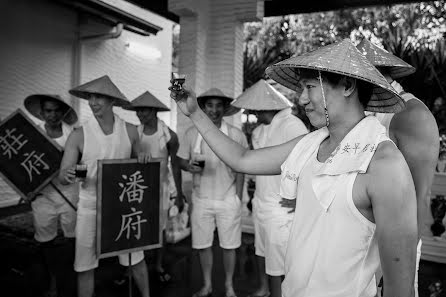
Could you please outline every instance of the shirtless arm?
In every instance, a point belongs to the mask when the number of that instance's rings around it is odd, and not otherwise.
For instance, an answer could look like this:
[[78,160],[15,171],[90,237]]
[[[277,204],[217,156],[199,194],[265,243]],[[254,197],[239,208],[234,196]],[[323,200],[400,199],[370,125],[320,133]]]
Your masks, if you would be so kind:
[[416,193],[417,207],[418,231],[418,236],[420,239],[423,227],[423,217],[428,211],[428,207],[430,199],[429,195],[429,191],[432,184],[439,151],[439,136],[437,124],[432,114],[422,103],[417,100],[410,100],[407,104],[406,109],[393,117],[390,126],[390,136],[396,143],[405,158],[408,165],[414,181]]
[[75,182],[75,165],[77,164],[79,156],[82,152],[83,148],[84,137],[82,128],[79,128],[72,131],[69,136],[65,145],[65,149],[61,163],[59,175],[58,177],[61,184],[65,185],[70,184]]
[[371,163],[367,173],[368,179],[366,190],[370,199],[376,226],[376,232],[385,287],[385,296],[400,297],[413,296],[417,239],[416,205],[415,196],[415,191],[409,169],[403,157],[393,144],[388,142],[380,145]]
[[169,129],[170,134],[171,138],[167,144],[168,153],[169,153],[172,171],[174,181],[177,191],[177,205],[181,206],[183,202],[182,181],[181,170],[179,162],[179,160],[176,155],[179,147],[179,143],[178,138],[176,133]]
[[129,123],[126,123],[126,127],[132,149],[131,157],[133,158],[137,158],[139,163],[145,163],[149,162],[151,158],[150,154],[142,152],[141,150],[139,137],[136,126],[133,125]]
[[[219,130],[198,106],[194,92],[187,89],[187,98],[183,97],[176,102],[183,113],[190,118],[209,146],[219,158],[234,170],[238,172],[259,175],[273,175],[280,174],[280,167],[301,137],[292,140],[281,145],[269,147],[257,150],[249,150],[227,136]],[[172,96],[176,96],[174,91]]]
[[239,199],[242,200],[243,198],[243,193],[244,181],[244,177],[245,177],[243,173],[236,173],[236,193]]

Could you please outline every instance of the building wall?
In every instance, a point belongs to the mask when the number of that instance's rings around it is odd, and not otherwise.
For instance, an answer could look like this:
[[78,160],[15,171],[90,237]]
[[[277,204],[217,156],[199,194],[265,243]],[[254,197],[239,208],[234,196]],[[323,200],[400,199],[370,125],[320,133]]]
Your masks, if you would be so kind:
[[[18,108],[24,110],[23,101],[26,96],[37,93],[49,93],[58,94],[70,99],[68,91],[76,81],[85,82],[107,73],[128,98],[132,99],[147,90],[151,92],[167,105],[171,106],[168,89],[171,71],[172,39],[172,22],[162,17],[125,2],[125,9],[164,29],[157,34],[145,37],[124,30],[119,39],[82,42],[80,60],[80,76],[76,78],[75,49],[77,32],[80,28],[81,34],[106,33],[113,29],[90,19],[82,18],[79,24],[77,11],[50,0],[1,0],[0,5],[0,32],[2,39],[0,50],[0,118],[3,119]],[[0,178],[0,207],[18,199],[18,195]],[[89,118],[91,114],[86,101],[72,98],[82,122]],[[177,116],[170,113],[160,113],[158,116],[174,129]],[[116,112],[130,122],[139,123],[133,113],[124,111],[117,108]],[[37,122],[37,118],[30,117]]]

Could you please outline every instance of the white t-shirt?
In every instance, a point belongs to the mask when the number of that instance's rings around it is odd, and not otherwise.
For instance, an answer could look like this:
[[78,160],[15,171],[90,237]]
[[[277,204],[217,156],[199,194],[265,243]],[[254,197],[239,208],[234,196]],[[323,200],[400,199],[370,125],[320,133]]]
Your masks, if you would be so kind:
[[[234,171],[219,159],[209,147],[205,141],[201,141],[201,152],[204,156],[205,162],[205,166],[201,174],[195,174],[193,188],[193,196],[200,199],[223,200],[227,197],[236,195],[235,182],[236,172]],[[191,127],[186,132],[184,136],[180,141],[180,146],[177,155],[179,157],[186,160],[191,160],[198,135],[198,131],[195,127]],[[226,124],[228,128],[228,136],[232,139],[246,148],[249,147],[245,136],[242,131],[235,127],[228,124]]]
[[[269,125],[261,125],[253,131],[252,143],[255,149],[277,145],[285,143],[301,135],[308,133],[307,128],[300,119],[291,114],[291,109],[287,108],[277,113]],[[256,206],[256,212],[260,219],[266,219],[272,217],[278,217],[282,216],[293,217],[288,213],[289,209],[281,207],[279,203],[280,199],[279,190],[281,178],[280,175],[269,176],[265,175],[256,176],[256,189],[254,194]]]

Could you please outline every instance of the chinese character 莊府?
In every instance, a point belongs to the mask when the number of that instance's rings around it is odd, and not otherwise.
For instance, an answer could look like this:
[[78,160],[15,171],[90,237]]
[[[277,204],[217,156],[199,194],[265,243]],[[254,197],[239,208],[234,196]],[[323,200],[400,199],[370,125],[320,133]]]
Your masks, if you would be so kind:
[[131,207],[132,213],[125,215],[121,215],[121,229],[118,235],[115,240],[115,241],[119,240],[121,236],[125,233],[126,240],[127,239],[131,238],[130,237],[131,232],[134,231],[134,237],[139,240],[141,237],[141,224],[147,222],[147,220],[145,219],[141,219],[141,217],[142,211],[136,211],[136,209],[132,207],[132,209]]
[[6,129],[6,131],[5,135],[0,136],[0,147],[3,151],[3,155],[8,155],[9,159],[11,159],[12,155],[16,155],[21,148],[29,141],[25,139],[22,140],[23,136],[22,134],[21,134],[17,136],[12,134],[17,130],[14,128],[12,129]]
[[24,167],[28,174],[30,180],[32,183],[33,172],[34,172],[38,175],[42,174],[41,173],[38,168],[40,168],[44,170],[48,170],[49,168],[48,164],[42,160],[42,158],[45,154],[43,153],[39,155],[37,155],[35,151],[30,152],[32,153],[26,153],[23,155],[27,157],[26,158],[25,160],[21,162],[21,166]]
[[119,197],[120,201],[122,202],[125,196],[127,197],[129,203],[130,202],[136,201],[140,204],[143,198],[144,192],[144,190],[148,187],[143,185],[144,181],[140,172],[141,171],[137,171],[129,177],[125,176],[127,175],[122,175],[122,176],[125,180],[129,180],[124,184],[119,182],[119,186],[123,189]]

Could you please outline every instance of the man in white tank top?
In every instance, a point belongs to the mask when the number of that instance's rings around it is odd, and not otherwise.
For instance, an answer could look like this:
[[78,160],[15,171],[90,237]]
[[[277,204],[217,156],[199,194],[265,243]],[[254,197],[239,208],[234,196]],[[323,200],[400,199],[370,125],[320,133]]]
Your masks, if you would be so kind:
[[[198,250],[203,277],[203,287],[192,296],[197,297],[212,296],[212,276],[213,256],[212,249],[214,232],[217,227],[220,246],[223,250],[223,261],[225,272],[225,297],[236,297],[233,286],[233,276],[236,260],[235,250],[241,245],[241,202],[243,190],[244,175],[235,171],[224,163],[214,154],[195,128],[191,127],[186,132],[181,141],[180,147],[177,155],[182,169],[191,172],[193,177],[191,225],[192,231],[192,247]],[[244,147],[248,147],[246,138],[241,130],[226,123],[222,118],[230,114],[230,103],[233,99],[227,96],[220,90],[213,88],[204,93],[199,97],[201,107],[204,111],[206,117],[210,119],[213,126],[217,127],[229,137]]]
[[[141,123],[137,128],[140,140],[141,151],[151,155],[152,158],[161,158],[161,188],[163,206],[162,221],[163,230],[165,231],[171,193],[169,186],[174,186],[176,193],[175,205],[181,210],[184,204],[184,199],[182,191],[181,171],[176,156],[179,145],[177,135],[161,120],[157,117],[157,113],[171,110],[149,92],[147,91],[131,101],[131,105],[124,108],[135,111]],[[157,249],[156,262],[156,270],[158,274],[158,278],[161,283],[168,282],[172,277],[167,273],[163,267],[163,263],[164,247]],[[175,185],[170,185],[168,162],[170,157],[172,172]],[[165,233],[163,233],[163,239],[165,242]]]
[[[430,233],[429,227],[424,220],[429,210],[428,207],[430,199],[430,188],[432,184],[439,153],[439,138],[438,127],[432,114],[422,101],[418,99],[410,93],[406,93],[401,86],[396,80],[415,72],[415,68],[410,65],[399,58],[373,44],[364,38],[357,47],[359,51],[363,53],[372,64],[377,67],[391,85],[402,97],[406,103],[406,108],[397,114],[393,113],[389,114],[375,113],[377,117],[386,128],[389,136],[397,146],[405,158],[411,172],[415,185],[417,204],[417,211],[418,233],[419,242],[417,250],[417,272],[421,253],[421,235]],[[418,273],[415,278],[415,293],[418,297]]]
[[[78,191],[75,185],[62,186],[56,177],[52,182],[64,195],[68,202],[50,185],[44,188],[35,198],[31,204],[33,212],[33,220],[35,233],[34,237],[40,244],[50,277],[50,287],[49,292],[55,294],[65,294],[59,290],[57,293],[57,283],[67,280],[59,278],[56,282],[57,263],[62,260],[57,256],[54,241],[55,237],[56,239],[59,222],[65,237],[69,239],[68,243],[70,250],[70,257],[74,260],[74,243],[76,220],[76,212],[75,208],[78,200]],[[42,121],[39,126],[46,134],[63,148],[67,139],[73,128],[72,127],[77,121],[77,115],[73,108],[60,97],[57,95],[31,95],[26,98],[24,102],[27,111]]]
[[[76,251],[74,267],[78,274],[78,297],[92,297],[94,293],[94,269],[99,266],[96,256],[96,201],[97,161],[103,159],[127,159],[131,157],[138,157],[138,162],[147,162],[150,157],[144,154],[140,154],[139,137],[135,126],[125,122],[113,113],[113,106],[121,106],[129,104],[126,98],[106,75],[69,91],[73,95],[88,100],[93,116],[87,123],[80,128],[73,131],[68,138],[59,176],[61,183],[70,184],[75,182],[75,167],[81,155],[81,163],[87,165],[87,177],[82,182],[79,197],[76,234]],[[148,273],[143,251],[132,253],[132,263],[135,281],[143,297],[149,297]],[[125,266],[129,266],[128,255],[119,255],[119,262]]]
[[[280,176],[258,175],[256,179],[256,187],[253,202],[253,215],[255,238],[255,251],[259,275],[260,285],[257,290],[249,296],[254,297],[260,297],[264,296],[281,297],[281,285],[285,271],[285,255],[294,209],[285,208],[280,205],[281,198],[279,194]],[[231,105],[248,110],[256,115],[259,126],[252,132],[252,143],[254,149],[262,148],[285,143],[301,135],[309,133],[302,121],[291,113],[291,104],[289,100],[270,85],[265,80],[261,79],[242,94]]]
[[373,297],[376,293],[376,285],[374,277],[378,264],[382,263],[387,296],[413,296],[417,234],[415,192],[409,169],[402,155],[385,134],[385,129],[374,117],[365,117],[363,110],[389,112],[396,112],[404,108],[404,102],[374,66],[347,39],[286,60],[269,67],[266,72],[270,78],[287,87],[302,92],[298,103],[304,107],[311,124],[320,129],[284,144],[251,151],[237,144],[215,128],[199,108],[194,93],[187,88],[182,92],[170,86],[171,94],[184,114],[189,117],[212,149],[221,159],[238,172],[271,175],[282,173],[280,191],[281,197],[297,197],[296,208],[285,260],[285,279],[282,285],[283,297],[311,297],[315,296],[342,297]]

